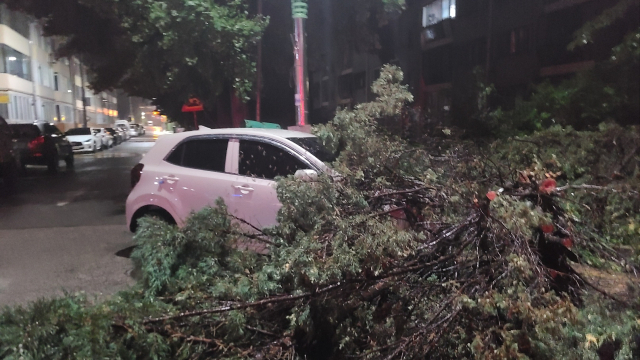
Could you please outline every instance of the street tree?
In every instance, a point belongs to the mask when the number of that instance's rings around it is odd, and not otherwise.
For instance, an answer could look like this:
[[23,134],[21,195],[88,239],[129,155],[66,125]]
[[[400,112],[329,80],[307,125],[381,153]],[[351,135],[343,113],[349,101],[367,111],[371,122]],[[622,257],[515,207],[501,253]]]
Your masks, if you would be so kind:
[[154,1],[150,0],[64,0],[53,2],[46,0],[1,0],[10,7],[32,15],[42,23],[46,36],[55,36],[60,42],[56,57],[78,56],[87,67],[90,86],[96,92],[117,88],[122,89],[131,95],[146,98],[156,98],[156,102],[171,116],[176,117],[182,104],[190,96],[198,96],[209,106],[225,86],[232,86],[240,96],[246,96],[251,88],[255,64],[253,57],[254,48],[268,22],[266,18],[249,14],[247,5],[241,1],[185,0]]

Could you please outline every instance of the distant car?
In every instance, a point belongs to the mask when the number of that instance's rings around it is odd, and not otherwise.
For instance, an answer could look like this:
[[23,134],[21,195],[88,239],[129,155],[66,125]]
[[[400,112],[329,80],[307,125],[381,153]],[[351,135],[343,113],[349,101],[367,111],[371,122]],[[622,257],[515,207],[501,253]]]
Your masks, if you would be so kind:
[[130,124],[129,127],[129,133],[131,137],[136,137],[141,135],[140,132],[140,130],[137,124]]
[[132,190],[126,202],[126,214],[129,230],[135,231],[139,217],[153,215],[172,223],[182,226],[186,218],[193,212],[214,204],[219,197],[224,200],[230,213],[259,228],[275,225],[277,212],[280,206],[276,193],[274,177],[292,175],[302,179],[313,179],[321,172],[334,173],[322,161],[333,162],[333,155],[324,148],[317,137],[306,133],[277,129],[237,129],[203,130],[166,135],[159,138],[154,146],[131,171]]
[[131,125],[133,128],[134,126],[138,133],[138,137],[139,136],[145,135],[146,131],[144,127],[145,126],[143,126],[139,124],[131,124]]
[[110,133],[107,132],[105,128],[91,128],[91,130],[94,135],[95,136],[101,140],[102,146],[100,147],[108,149],[114,146],[114,142],[113,137]]
[[73,152],[95,152],[102,149],[102,140],[94,135],[90,128],[74,128],[76,129],[71,129],[66,132],[67,137],[71,143],[73,148]]
[[106,131],[113,137],[114,141],[114,145],[118,145],[122,143],[124,141],[123,136],[121,133],[113,128],[105,128]]
[[125,141],[130,139],[131,137],[129,130],[130,128],[128,124],[120,124],[116,123],[115,126],[116,130],[119,130],[122,134],[123,137]]
[[55,125],[42,121],[38,121],[31,124],[10,124],[14,141],[14,152],[18,159],[18,163],[24,168],[25,165],[46,165],[51,173],[59,171],[59,164],[60,160],[64,160],[68,169],[74,167],[74,155],[72,150],[72,146],[69,140]]
[[4,118],[0,116],[0,179],[2,179],[5,185],[9,187],[14,186],[17,174],[17,166],[13,149],[12,132],[10,127],[7,123]]

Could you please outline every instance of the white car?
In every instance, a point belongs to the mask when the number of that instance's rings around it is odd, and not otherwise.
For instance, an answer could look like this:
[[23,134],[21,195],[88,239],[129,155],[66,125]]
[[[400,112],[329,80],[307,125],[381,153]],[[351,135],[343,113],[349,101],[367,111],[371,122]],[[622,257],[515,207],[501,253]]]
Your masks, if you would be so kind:
[[154,146],[131,171],[132,190],[126,202],[126,218],[130,230],[135,232],[138,219],[146,215],[154,215],[181,227],[190,214],[207,206],[214,206],[217,199],[222,197],[231,214],[248,222],[255,227],[262,228],[275,225],[277,212],[281,205],[277,199],[274,177],[292,175],[304,180],[317,178],[319,172],[334,173],[322,161],[333,162],[333,155],[326,150],[315,136],[306,133],[276,129],[210,129],[167,135],[159,138]]
[[126,133],[127,139],[128,139],[133,136],[135,136],[131,134],[131,124],[129,121],[125,120],[119,120],[115,121],[114,126],[118,129],[120,129]]
[[65,134],[68,140],[71,144],[74,152],[86,152],[84,151],[94,152],[102,149],[102,139],[95,136],[90,128],[75,128],[67,131]]
[[125,141],[130,139],[130,136],[127,130],[122,126],[116,126],[115,129],[117,131],[121,134],[123,140],[121,141]]
[[100,139],[102,148],[106,148],[108,149],[114,146],[114,137],[103,128],[91,128],[91,130],[93,134],[96,138]]

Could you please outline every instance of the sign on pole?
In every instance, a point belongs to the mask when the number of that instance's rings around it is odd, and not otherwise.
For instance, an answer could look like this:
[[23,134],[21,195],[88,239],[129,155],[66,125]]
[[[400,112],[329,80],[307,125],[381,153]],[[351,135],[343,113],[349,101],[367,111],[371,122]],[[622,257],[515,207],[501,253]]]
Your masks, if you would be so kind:
[[198,98],[190,98],[186,104],[184,104],[182,108],[182,112],[191,112],[204,111],[203,106],[201,102]]

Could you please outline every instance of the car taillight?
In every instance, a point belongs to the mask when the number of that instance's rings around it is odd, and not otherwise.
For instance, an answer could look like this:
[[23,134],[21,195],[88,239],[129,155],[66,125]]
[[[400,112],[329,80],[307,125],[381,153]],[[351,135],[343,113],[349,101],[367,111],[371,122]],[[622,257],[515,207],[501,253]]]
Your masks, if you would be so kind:
[[31,141],[30,141],[28,145],[30,150],[37,150],[43,143],[44,145],[45,140],[44,136],[38,136],[38,137]]
[[132,188],[136,186],[136,184],[140,181],[144,165],[140,163],[133,167],[131,171],[131,184]]

